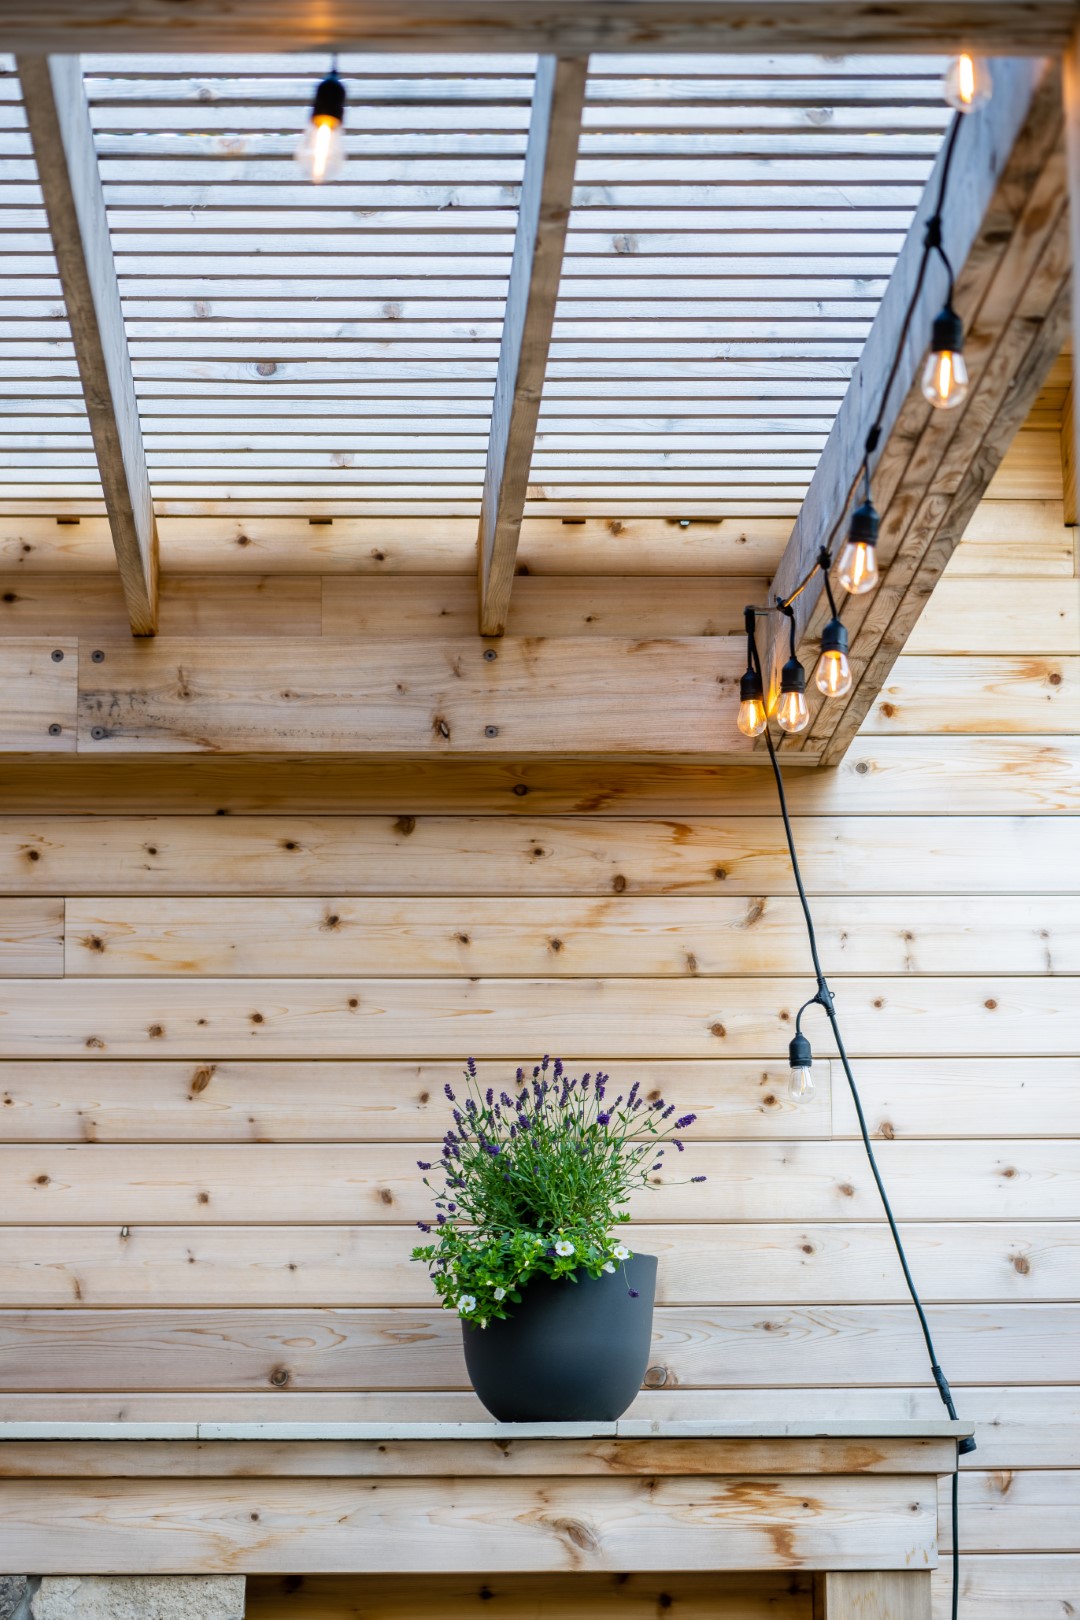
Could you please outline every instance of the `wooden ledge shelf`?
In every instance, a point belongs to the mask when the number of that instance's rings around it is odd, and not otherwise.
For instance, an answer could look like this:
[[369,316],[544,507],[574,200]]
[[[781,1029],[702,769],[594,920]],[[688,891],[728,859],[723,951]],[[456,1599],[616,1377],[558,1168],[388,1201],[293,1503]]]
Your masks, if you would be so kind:
[[957,1441],[971,1430],[960,1423],[893,1422],[656,1423],[632,1419],[608,1424],[18,1423],[0,1423],[0,1568],[22,1563],[45,1573],[289,1573],[454,1574],[800,1570],[820,1573],[822,1604],[829,1620],[879,1601],[879,1585],[890,1595],[880,1614],[918,1620],[929,1615],[929,1572],[937,1563],[937,1483],[956,1468]]

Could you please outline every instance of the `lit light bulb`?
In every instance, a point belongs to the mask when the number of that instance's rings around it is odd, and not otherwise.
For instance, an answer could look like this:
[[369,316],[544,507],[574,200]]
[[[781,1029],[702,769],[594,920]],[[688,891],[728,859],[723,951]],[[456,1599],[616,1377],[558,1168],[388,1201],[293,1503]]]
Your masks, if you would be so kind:
[[815,683],[819,691],[828,698],[845,696],[852,688],[852,675],[848,658],[848,634],[846,628],[839,619],[833,618],[826,626],[822,636],[821,654],[815,673]]
[[339,175],[345,163],[344,129],[345,89],[336,72],[332,72],[317,86],[309,122],[296,153],[296,161],[310,181],[318,185]]
[[781,672],[781,694],[776,716],[777,723],[783,731],[793,734],[803,731],[809,723],[809,711],[805,697],[806,677],[804,668],[797,659],[791,658],[784,665]]
[[967,395],[969,383],[967,367],[962,353],[963,343],[963,324],[951,305],[947,305],[938,315],[933,322],[930,350],[921,379],[922,392],[927,401],[937,409],[950,410],[958,406]]
[[811,1100],[816,1092],[812,1071],[812,1052],[808,1038],[799,1031],[789,1045],[789,1059],[790,1069],[788,1090],[790,1098],[797,1103],[802,1104]]
[[986,62],[965,52],[951,61],[946,73],[943,86],[944,98],[949,106],[962,113],[967,113],[989,101],[992,93],[992,82],[990,72]]
[[750,667],[740,680],[740,704],[736,723],[741,733],[751,738],[761,735],[765,730],[767,722],[762,682],[756,671]]
[[874,589],[878,582],[876,549],[879,527],[879,517],[871,501],[867,500],[853,511],[848,536],[838,562],[838,577],[843,588],[851,595],[866,594]]

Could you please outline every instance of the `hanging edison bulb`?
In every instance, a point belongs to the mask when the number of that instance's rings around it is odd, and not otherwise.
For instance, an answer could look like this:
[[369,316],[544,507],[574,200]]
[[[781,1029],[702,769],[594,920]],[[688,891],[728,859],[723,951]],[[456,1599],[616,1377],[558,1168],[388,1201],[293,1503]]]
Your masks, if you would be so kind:
[[790,1098],[797,1103],[803,1104],[811,1100],[815,1092],[815,1088],[812,1070],[812,1050],[807,1037],[799,1031],[789,1045],[789,1059],[790,1069],[788,1090]]
[[989,101],[992,93],[992,82],[989,68],[986,62],[966,52],[951,60],[944,79],[943,94],[948,105],[961,113],[968,113]]
[[309,122],[296,153],[296,161],[311,182],[320,184],[339,175],[346,162],[343,129],[346,98],[345,88],[336,71],[332,70],[316,89]]
[[839,558],[838,575],[841,585],[849,594],[858,595],[866,594],[874,589],[878,582],[876,551],[879,528],[879,517],[871,501],[868,499],[853,511],[847,539]]
[[755,669],[749,667],[740,682],[740,704],[736,722],[739,730],[744,735],[751,738],[761,735],[765,730],[767,722],[762,681]]
[[835,616],[824,628],[821,643],[821,654],[815,673],[815,683],[819,691],[827,698],[845,696],[852,688],[852,675],[848,658],[848,632],[843,623]]
[[962,351],[964,338],[963,324],[950,303],[939,312],[933,323],[930,349],[921,379],[922,393],[929,403],[937,409],[948,410],[956,408],[967,395],[969,383],[968,372]]
[[806,676],[803,665],[793,656],[783,665],[781,673],[781,693],[776,715],[777,724],[783,731],[793,734],[803,731],[809,723],[809,710],[805,699]]

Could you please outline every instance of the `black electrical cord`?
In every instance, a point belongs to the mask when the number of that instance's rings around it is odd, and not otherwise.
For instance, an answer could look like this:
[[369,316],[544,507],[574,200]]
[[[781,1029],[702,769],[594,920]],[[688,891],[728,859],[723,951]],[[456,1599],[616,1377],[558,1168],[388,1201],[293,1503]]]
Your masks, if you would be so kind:
[[[799,1012],[816,1003],[822,1006],[829,1020],[854,1106],[865,1152],[874,1178],[908,1291],[919,1322],[936,1387],[951,1420],[956,1421],[958,1416],[946,1376],[938,1361],[930,1327],[914,1281],[884,1182],[874,1152],[859,1092],[842,1037],[832,994],[826,980],[820,959],[812,914],[801,873],[779,760],[768,727],[764,733],[776,788],[789,856],[804,919],[818,991]],[[959,1600],[959,1524],[958,1470],[953,1471],[952,1482],[952,1620],[957,1620]],[[753,663],[760,680],[763,676],[752,615],[748,615],[748,634]],[[958,1457],[976,1450],[975,1440],[969,1437],[957,1441]]]

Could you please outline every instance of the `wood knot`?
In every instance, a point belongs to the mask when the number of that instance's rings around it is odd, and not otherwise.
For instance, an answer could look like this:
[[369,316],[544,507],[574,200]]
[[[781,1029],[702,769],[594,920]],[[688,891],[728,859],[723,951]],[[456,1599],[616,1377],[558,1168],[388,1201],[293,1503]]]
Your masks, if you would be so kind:
[[393,1205],[394,1201],[392,1191],[388,1188],[384,1187],[379,1189],[379,1194],[381,1202],[385,1205]]
[[268,1381],[273,1387],[280,1388],[287,1386],[290,1382],[291,1376],[289,1369],[279,1365],[271,1370]]
[[985,1000],[984,1005],[987,1010],[996,1010],[998,1006],[997,1000],[993,998],[989,998]]
[[406,815],[397,818],[394,823],[394,831],[404,837],[410,836],[414,832],[416,825],[416,818],[412,816]]
[[615,893],[621,893],[625,892],[627,885],[627,879],[621,874],[616,874],[612,881],[612,888]]
[[165,1033],[164,1027],[160,1024],[155,1024],[148,1026],[148,1037],[156,1039],[163,1038]]
[[646,1371],[644,1379],[644,1386],[648,1388],[659,1388],[664,1386],[668,1383],[669,1371],[665,1366],[657,1364],[649,1367]]
[[721,866],[717,866],[714,870],[713,874],[714,880],[719,882],[726,881],[728,877],[728,870]]
[[881,1137],[886,1140],[895,1140],[895,1129],[891,1122],[886,1120],[881,1122],[878,1129]]
[[1014,1269],[1019,1275],[1026,1276],[1030,1274],[1031,1270],[1031,1263],[1027,1256],[1021,1254],[1017,1254],[1010,1257]]
[[855,1188],[851,1183],[845,1182],[838,1185],[838,1190],[842,1196],[850,1198],[855,1196]]
[[721,1038],[726,1038],[726,1028],[721,1021],[713,1022],[709,1027],[709,1031],[714,1037]]

